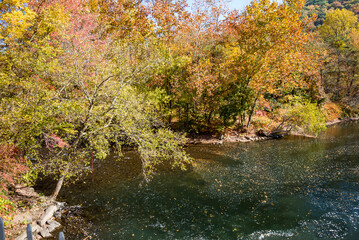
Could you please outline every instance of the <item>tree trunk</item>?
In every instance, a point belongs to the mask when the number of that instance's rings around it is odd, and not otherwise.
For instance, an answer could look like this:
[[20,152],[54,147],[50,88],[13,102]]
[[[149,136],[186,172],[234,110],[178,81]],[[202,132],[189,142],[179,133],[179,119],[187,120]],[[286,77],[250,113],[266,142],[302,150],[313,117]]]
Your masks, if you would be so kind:
[[258,94],[254,101],[251,111],[248,117],[248,120],[246,128],[248,129],[249,126],[251,121],[252,116],[254,112],[254,108],[255,110],[257,99],[258,101],[259,94]]
[[168,120],[168,124],[171,125],[172,121],[172,106],[173,104],[171,99],[169,102],[169,113]]
[[339,95],[340,89],[340,73],[341,75],[340,70],[340,54],[341,53],[337,52],[337,72],[338,70],[337,76],[337,80],[336,84],[337,89],[336,96],[338,100],[340,93]]
[[207,122],[208,130],[211,122],[211,120],[213,111],[211,110],[208,115],[206,120]]
[[189,129],[189,105],[187,102],[186,107],[186,122],[185,126],[187,133]]
[[351,90],[353,83],[355,79],[355,68],[353,68],[352,77],[350,80],[349,85],[347,88],[347,96],[350,97],[351,95]]
[[55,201],[61,189],[65,178],[68,172],[69,168],[69,166],[67,166],[64,172],[60,177],[58,181],[55,189],[53,193],[50,198],[53,201]]

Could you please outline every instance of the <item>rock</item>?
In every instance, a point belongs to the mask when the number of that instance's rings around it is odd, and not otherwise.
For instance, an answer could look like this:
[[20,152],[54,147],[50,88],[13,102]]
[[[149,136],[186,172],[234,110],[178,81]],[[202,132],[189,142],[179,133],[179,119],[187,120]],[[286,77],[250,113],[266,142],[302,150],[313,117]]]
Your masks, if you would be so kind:
[[267,133],[262,129],[261,129],[256,132],[257,136],[264,137],[268,136],[267,135]]
[[39,194],[35,192],[34,188],[30,187],[28,187],[21,185],[16,185],[15,188],[15,192],[20,195],[22,196],[29,197],[34,197],[38,198],[39,196]]
[[283,135],[279,133],[271,133],[269,136],[270,138],[275,139],[279,139],[283,138]]
[[27,240],[27,236],[26,232],[22,233],[21,235],[14,239],[17,240]]
[[58,219],[62,218],[61,217],[61,212],[58,211],[54,213],[54,217]]
[[61,226],[61,224],[56,221],[52,220],[51,220],[46,223],[48,223],[47,228],[49,232],[51,232],[57,228]]
[[40,226],[43,227],[47,221],[51,219],[54,215],[54,213],[58,210],[58,206],[56,205],[51,205],[50,207],[46,209],[45,213],[41,216],[39,220],[37,221]]
[[[40,228],[39,225],[35,224],[31,224],[32,233],[34,234],[35,233],[39,232]],[[16,238],[15,240],[27,240],[27,235],[26,230],[25,232]]]
[[66,202],[56,202],[56,204],[60,210],[64,209],[66,205]]
[[52,237],[52,236],[48,230],[44,229],[42,229],[39,233],[39,235],[43,237],[44,238],[48,237]]

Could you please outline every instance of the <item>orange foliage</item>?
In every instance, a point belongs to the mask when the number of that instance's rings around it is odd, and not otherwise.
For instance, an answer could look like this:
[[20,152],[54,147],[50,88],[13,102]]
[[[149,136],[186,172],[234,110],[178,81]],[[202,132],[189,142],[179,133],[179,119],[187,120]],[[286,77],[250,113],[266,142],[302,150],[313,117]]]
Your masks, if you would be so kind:
[[248,79],[249,86],[259,92],[266,92],[278,94],[281,91],[286,91],[298,88],[308,88],[316,80],[319,75],[318,69],[319,63],[317,54],[307,47],[312,40],[313,36],[304,30],[308,20],[300,20],[303,1],[286,1],[282,4],[265,0],[251,2],[244,13],[240,15],[236,12],[232,12],[228,18],[226,28],[233,46],[237,48],[237,54],[232,63],[232,68],[240,75],[242,79]]
[[325,114],[325,118],[327,122],[332,121],[338,119],[341,115],[342,111],[338,105],[334,103],[330,102],[326,102],[323,106],[322,108],[323,108]]

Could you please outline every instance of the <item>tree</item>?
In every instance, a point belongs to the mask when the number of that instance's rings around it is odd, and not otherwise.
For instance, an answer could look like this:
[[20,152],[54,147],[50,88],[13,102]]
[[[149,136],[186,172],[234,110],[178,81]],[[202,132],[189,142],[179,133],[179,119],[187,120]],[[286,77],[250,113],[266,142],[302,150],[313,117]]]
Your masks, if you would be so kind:
[[152,24],[148,16],[148,12],[146,8],[142,3],[142,0],[122,0],[118,1],[106,0],[90,0],[88,3],[88,7],[91,12],[99,15],[98,19],[98,26],[96,30],[101,32],[103,38],[109,34],[113,37],[115,36],[119,39],[127,39],[140,38],[144,39],[149,35],[153,33]]
[[316,15],[317,17],[315,21],[315,25],[320,27],[323,23],[328,12],[339,9],[345,9],[354,12],[357,16],[359,12],[359,4],[357,0],[336,0],[338,1],[332,0],[308,0],[310,1],[306,1],[305,6],[303,9],[303,15],[306,17]]
[[[170,25],[176,18],[177,26],[168,28],[163,22],[162,25],[160,37],[167,36],[162,33],[165,32],[175,33],[170,40],[164,41],[168,51],[168,62],[159,69],[150,84],[153,87],[159,87],[164,90],[169,98],[166,98],[167,104],[163,104],[170,124],[173,117],[188,131],[196,127],[200,131],[209,126],[211,120],[220,107],[218,100],[219,95],[216,92],[221,84],[220,67],[221,69],[221,47],[219,44],[221,36],[221,17],[225,15],[226,11],[221,1],[196,1],[192,6],[192,12],[174,10],[172,13],[173,17],[169,18]],[[172,1],[161,1],[168,4]],[[168,11],[158,11],[163,12],[168,15]]]
[[[326,88],[335,93],[335,99],[339,100],[342,91],[347,87],[349,88],[345,92],[350,94],[353,84],[356,79],[355,72],[357,71],[356,50],[352,43],[355,38],[357,30],[357,17],[351,11],[344,9],[340,10],[338,9],[328,13],[323,24],[319,29],[321,36],[329,45],[331,49],[332,61],[327,61],[325,72],[326,76]],[[331,77],[334,77],[335,84],[331,84]],[[345,82],[349,83],[346,87],[344,83]],[[353,76],[352,78],[348,76]]]
[[350,39],[350,35],[357,26],[357,18],[354,13],[348,10],[344,9],[340,10],[338,9],[328,13],[325,19],[323,24],[320,28],[320,32],[323,38],[331,44],[331,45],[339,50],[341,50],[346,47]]
[[236,94],[241,98],[230,100],[239,102],[244,100],[248,102],[243,106],[250,106],[245,110],[248,116],[247,127],[248,127],[255,109],[258,99],[263,98],[265,94],[280,96],[290,93],[298,89],[305,89],[316,88],[316,80],[319,75],[316,69],[319,63],[317,59],[317,54],[308,48],[308,44],[312,38],[311,34],[305,31],[306,20],[301,20],[301,9],[304,3],[303,1],[285,1],[280,6],[278,3],[265,0],[253,1],[246,9],[242,15],[238,15],[238,12],[234,12],[228,17],[227,24],[228,40],[227,67],[230,71],[232,82],[240,88],[234,88],[235,91],[240,90],[247,96],[253,96],[250,98],[242,98],[240,94]]
[[[123,143],[132,144],[137,147],[142,158],[144,176],[147,181],[154,173],[157,166],[165,163],[183,169],[191,162],[181,146],[184,142],[184,137],[164,127],[157,117],[156,109],[151,106],[150,94],[142,93],[137,89],[162,59],[155,50],[156,40],[149,37],[145,42],[141,39],[135,42],[136,38],[126,39],[114,33],[104,34],[99,25],[99,14],[90,11],[89,7],[81,1],[49,1],[24,5],[29,12],[29,25],[14,37],[5,33],[11,29],[3,24],[2,32],[8,47],[0,55],[7,60],[2,71],[2,99],[0,108],[2,121],[2,141],[14,144],[24,151],[25,156],[36,158],[37,169],[43,169],[44,173],[58,176],[59,181],[51,198],[55,199],[64,181],[85,171],[93,153],[97,159],[104,159],[114,147],[119,154]],[[21,56],[28,56],[36,52],[38,56],[19,59],[12,55],[15,48]],[[38,155],[42,146],[47,148],[46,157]],[[7,18],[3,21],[10,22],[11,18]]]

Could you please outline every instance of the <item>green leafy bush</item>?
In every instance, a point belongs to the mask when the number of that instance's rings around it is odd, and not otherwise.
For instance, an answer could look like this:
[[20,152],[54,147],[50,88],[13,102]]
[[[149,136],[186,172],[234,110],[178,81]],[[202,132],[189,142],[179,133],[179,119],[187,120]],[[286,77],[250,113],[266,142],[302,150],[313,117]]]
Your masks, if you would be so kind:
[[318,109],[317,104],[309,102],[309,101],[293,97],[295,98],[289,98],[287,103],[283,105],[283,108],[278,111],[279,116],[282,116],[281,124],[276,128],[280,129],[293,130],[293,129],[302,131],[305,133],[312,134],[316,136],[321,132],[326,129],[325,115]]

